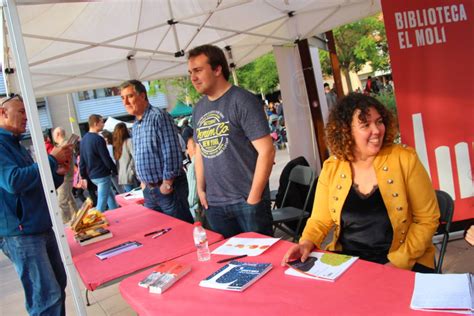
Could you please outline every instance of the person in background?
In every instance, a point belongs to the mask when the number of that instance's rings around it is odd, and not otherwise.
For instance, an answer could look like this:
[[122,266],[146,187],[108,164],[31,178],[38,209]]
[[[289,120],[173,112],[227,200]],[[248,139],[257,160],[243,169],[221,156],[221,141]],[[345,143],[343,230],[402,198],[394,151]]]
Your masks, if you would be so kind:
[[189,126],[189,122],[188,119],[184,119],[182,124],[181,133],[182,137],[186,143],[190,136],[192,137],[193,135],[193,128]]
[[[89,132],[84,135],[80,144],[80,174],[84,182],[86,182],[87,175],[97,187],[97,194],[98,198],[96,208],[102,212],[108,209],[110,210],[118,208],[112,189],[112,182],[111,177],[117,173],[116,167],[108,152],[105,140],[98,134],[103,130],[104,124],[103,119],[100,115],[92,114],[89,118]],[[82,186],[87,188],[87,182]]]
[[330,85],[328,83],[324,83],[324,89],[327,103],[328,109],[328,111],[331,111],[333,107],[334,108],[337,103],[337,97],[335,93],[330,89]]
[[131,191],[135,186],[137,181],[135,175],[135,165],[133,157],[133,151],[132,140],[129,133],[128,129],[125,123],[119,123],[114,127],[113,138],[113,148],[114,158],[117,163],[118,173],[118,184],[121,185],[124,191],[127,192]]
[[[104,139],[106,141],[107,149],[111,158],[115,165],[116,161],[114,157],[113,142],[113,134],[107,130],[103,129],[100,134]],[[112,186],[116,193],[122,193],[124,192],[122,188],[119,184],[118,181],[118,176],[116,175],[112,175],[111,178]]]
[[[77,210],[77,206],[74,198],[72,193],[73,185],[74,167],[74,163],[73,154],[71,154],[70,161],[69,171],[64,175],[64,180],[61,186],[57,188],[57,194],[59,206],[62,212],[62,217],[63,223],[68,223]],[[57,147],[61,147],[67,144],[66,133],[63,127],[58,127],[53,130],[53,140]]]
[[123,83],[120,87],[122,101],[128,113],[136,117],[132,130],[132,137],[136,170],[138,178],[141,182],[145,201],[145,207],[155,210],[185,221],[192,223],[193,218],[190,212],[187,199],[188,195],[188,186],[185,172],[183,166],[183,158],[178,139],[178,131],[171,116],[167,112],[152,106],[149,102],[145,86],[139,80],[130,80]]
[[432,238],[439,224],[439,208],[434,190],[429,177],[414,150],[403,145],[394,145],[393,141],[396,135],[395,123],[392,113],[375,98],[355,93],[351,93],[339,102],[329,116],[326,132],[328,146],[333,155],[325,161],[318,182],[312,214],[307,223],[298,245],[291,247],[283,258],[283,264],[292,259],[301,258],[304,262],[312,250],[319,247],[332,228],[334,228],[334,237],[327,250],[360,257],[362,259],[399,268],[420,272],[434,272],[434,259],[435,249],[432,242]]
[[[22,284],[24,291],[26,309],[30,315],[65,315],[65,289],[67,280],[65,271],[55,237],[38,166],[20,142],[23,134],[26,130],[27,119],[22,98],[17,95],[0,100],[0,198],[1,202],[0,213],[0,247],[5,255],[13,264]],[[68,171],[72,154],[72,145],[65,145],[60,147],[53,148],[48,159],[55,187],[59,187],[63,181],[63,177]]]
[[47,153],[50,154],[51,152],[54,148],[55,147],[52,141],[51,140],[50,136],[48,131],[44,131],[43,134],[44,143],[46,148]]
[[364,92],[365,95],[369,95],[373,92],[372,89],[372,77],[370,76],[368,76],[365,87]]
[[[190,162],[187,166],[186,172],[188,185],[189,189],[188,198],[188,203],[192,214],[195,219],[201,218],[199,199],[197,192],[195,169],[195,161],[196,145],[193,138],[193,134],[187,134],[188,137],[186,141],[187,144],[186,149],[187,155],[189,158]],[[203,220],[198,220],[201,222]]]
[[204,95],[194,108],[192,120],[195,130],[194,139],[196,143],[195,166],[198,193],[206,218],[212,229],[227,238],[243,232],[257,232],[271,236],[273,234],[270,196],[268,182],[275,156],[275,152],[265,112],[259,100],[249,92],[232,84],[228,81],[230,73],[225,55],[220,48],[210,45],[202,45],[188,52],[188,69],[192,83],[198,92]]

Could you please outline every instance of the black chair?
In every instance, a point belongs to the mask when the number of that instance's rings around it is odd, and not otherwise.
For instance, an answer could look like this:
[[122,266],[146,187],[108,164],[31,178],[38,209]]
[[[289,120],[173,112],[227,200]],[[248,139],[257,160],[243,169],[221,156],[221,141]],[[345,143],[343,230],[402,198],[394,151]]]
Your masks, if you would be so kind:
[[435,269],[436,273],[442,273],[442,266],[449,238],[450,228],[452,221],[454,210],[454,202],[450,195],[443,191],[439,190],[435,190],[440,210],[440,225],[438,229],[438,233],[442,234],[443,237],[439,251],[438,259],[435,258]]
[[[278,228],[288,234],[293,236],[293,241],[296,241],[299,234],[303,219],[308,218],[310,214],[309,212],[305,211],[310,200],[312,190],[315,180],[315,173],[311,167],[298,165],[294,167],[291,171],[282,202],[282,207],[272,210],[274,233],[277,227]],[[286,206],[286,203],[289,198],[290,187],[295,185],[302,185],[308,188],[303,207],[299,208],[291,206]],[[283,224],[297,220],[297,225],[296,230],[292,230]]]

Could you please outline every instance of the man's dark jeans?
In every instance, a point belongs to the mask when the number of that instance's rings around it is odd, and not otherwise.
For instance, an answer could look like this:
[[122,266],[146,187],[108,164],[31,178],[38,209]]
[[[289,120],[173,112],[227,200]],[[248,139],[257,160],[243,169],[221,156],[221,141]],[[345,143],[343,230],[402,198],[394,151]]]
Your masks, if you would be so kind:
[[270,236],[273,236],[272,225],[271,202],[268,200],[263,200],[253,206],[245,202],[231,205],[221,206],[213,206],[209,205],[208,209],[204,211],[209,224],[212,230],[221,234],[226,238],[236,235],[243,232],[256,232]]
[[169,194],[161,194],[159,186],[151,187],[147,185],[143,191],[145,201],[144,206],[151,209],[155,210],[190,223],[194,222],[193,218],[189,209],[189,205],[187,200],[189,191],[186,176],[183,175],[176,178],[173,183],[173,191]]

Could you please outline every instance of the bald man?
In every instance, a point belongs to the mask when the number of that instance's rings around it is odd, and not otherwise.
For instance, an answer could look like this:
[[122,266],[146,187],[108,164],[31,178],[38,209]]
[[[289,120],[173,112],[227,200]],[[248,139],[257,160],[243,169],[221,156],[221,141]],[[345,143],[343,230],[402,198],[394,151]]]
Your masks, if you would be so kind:
[[[26,129],[27,119],[23,102],[19,95],[14,96],[0,100],[0,199],[2,203],[0,210],[0,246],[3,252],[12,262],[24,288],[26,309],[30,315],[65,315],[65,299],[66,275],[54,234],[37,163],[33,161],[27,150],[19,143]],[[48,158],[55,186],[59,187],[62,183],[64,174],[68,173],[72,151],[71,144],[52,149]]]
[[[70,167],[69,171],[65,174],[63,183],[57,190],[57,194],[59,206],[61,208],[62,214],[63,223],[67,223],[71,220],[72,216],[77,210],[77,206],[74,198],[72,192],[73,185],[74,167],[74,163],[72,154],[71,153],[70,162]],[[67,142],[65,129],[61,127],[58,127],[53,130],[53,140],[56,147],[64,146]]]

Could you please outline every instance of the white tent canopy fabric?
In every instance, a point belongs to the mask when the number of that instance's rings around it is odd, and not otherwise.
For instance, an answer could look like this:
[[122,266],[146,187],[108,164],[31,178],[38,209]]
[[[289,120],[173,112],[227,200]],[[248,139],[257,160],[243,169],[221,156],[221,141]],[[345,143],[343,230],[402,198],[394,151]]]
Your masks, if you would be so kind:
[[[185,75],[187,71],[185,53],[196,46],[209,43],[223,48],[230,47],[231,53],[230,61],[239,67],[272,50],[272,45],[283,45],[328,31],[333,28],[379,12],[381,8],[379,0],[177,0],[137,0],[89,1],[17,0],[17,6],[35,93],[37,97],[104,87],[113,87],[128,79],[149,80]],[[8,48],[5,68],[16,68]]]

